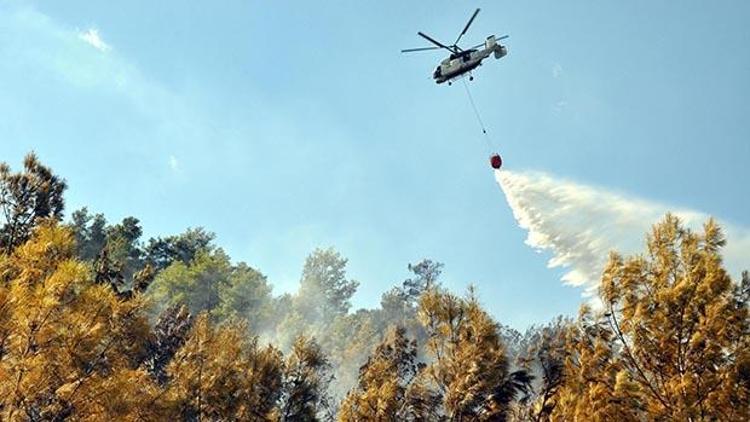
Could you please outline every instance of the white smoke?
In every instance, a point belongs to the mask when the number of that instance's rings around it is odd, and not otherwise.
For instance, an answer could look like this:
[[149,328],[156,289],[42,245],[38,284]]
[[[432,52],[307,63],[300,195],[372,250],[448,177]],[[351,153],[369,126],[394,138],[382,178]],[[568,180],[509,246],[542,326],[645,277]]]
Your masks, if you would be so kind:
[[[566,284],[582,287],[586,296],[594,295],[609,251],[616,250],[623,254],[639,253],[645,249],[645,235],[668,211],[677,216],[689,227],[697,229],[709,218],[707,214],[613,193],[604,189],[587,186],[564,180],[539,172],[516,172],[501,169],[494,174],[503,191],[520,227],[528,231],[527,244],[540,251],[549,251],[553,255],[548,264],[549,268],[562,267],[567,269],[561,280]],[[733,277],[738,277],[742,270],[750,268],[750,230],[728,224],[719,220],[727,239],[727,245],[724,250],[724,262]]]

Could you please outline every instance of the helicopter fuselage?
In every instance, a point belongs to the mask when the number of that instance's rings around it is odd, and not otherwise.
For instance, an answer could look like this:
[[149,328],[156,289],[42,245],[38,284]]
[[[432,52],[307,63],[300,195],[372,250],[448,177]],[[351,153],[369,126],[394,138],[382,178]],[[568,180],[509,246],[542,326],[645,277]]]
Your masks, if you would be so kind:
[[450,81],[473,70],[481,65],[482,61],[494,53],[496,59],[500,59],[507,54],[507,50],[505,46],[497,43],[494,36],[491,36],[486,39],[484,49],[472,49],[460,51],[452,53],[449,57],[443,60],[433,73],[433,79],[439,84]]

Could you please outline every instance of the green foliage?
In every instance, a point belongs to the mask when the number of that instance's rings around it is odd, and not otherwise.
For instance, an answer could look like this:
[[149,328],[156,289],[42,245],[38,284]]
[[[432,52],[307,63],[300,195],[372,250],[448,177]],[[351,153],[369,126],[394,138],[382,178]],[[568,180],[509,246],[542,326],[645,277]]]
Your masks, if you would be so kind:
[[188,266],[200,252],[212,253],[216,249],[212,243],[214,235],[201,228],[189,229],[180,234],[163,238],[151,238],[144,247],[141,239],[143,232],[138,219],[126,216],[119,224],[109,225],[103,214],[90,214],[85,207],[74,212],[69,225],[76,236],[77,254],[80,259],[91,262],[94,267],[101,282],[109,283],[124,295],[132,295],[131,290],[144,291],[153,280],[156,274],[167,267],[173,262],[180,262]]
[[116,292],[124,293],[135,288],[137,284],[149,284],[152,278],[153,269],[144,271],[146,264],[140,241],[142,230],[138,219],[131,217],[124,218],[121,223],[113,225],[107,225],[107,221],[102,214],[90,215],[86,207],[75,211],[72,215],[72,221],[68,226],[75,234],[77,256],[82,260],[91,262],[96,273],[96,278],[99,283],[110,284]]
[[407,279],[402,283],[401,291],[405,301],[412,306],[416,305],[419,299],[423,293],[439,286],[438,279],[442,272],[443,264],[439,262],[435,262],[428,259],[424,259],[416,264],[408,264],[408,270],[414,273],[415,277]]
[[416,264],[409,264],[407,269],[415,275],[403,281],[401,286],[397,286],[385,292],[381,298],[380,323],[379,328],[382,332],[391,325],[399,325],[404,327],[410,335],[414,336],[419,343],[426,343],[426,331],[419,323],[417,316],[418,303],[421,296],[426,292],[440,287],[439,278],[444,264],[425,259]]
[[9,254],[15,247],[24,243],[30,236],[33,228],[40,220],[49,218],[58,220],[62,218],[64,207],[63,193],[67,187],[65,181],[52,173],[51,169],[41,164],[34,153],[29,153],[24,160],[22,172],[12,173],[10,167],[5,163],[0,163],[0,229],[0,250],[5,254]]
[[271,287],[264,275],[244,263],[232,267],[226,284],[219,287],[219,305],[216,310],[216,319],[221,320],[235,318],[246,319],[252,332],[260,332],[261,329],[265,329],[272,311],[272,304]]
[[139,240],[142,234],[142,229],[140,225],[139,220],[133,217],[126,217],[118,224],[108,227],[106,231],[106,250],[110,259],[121,266],[121,274],[124,280],[132,280],[133,275],[138,271],[144,267],[143,254],[141,249]]
[[212,243],[215,237],[214,234],[206,231],[202,228],[188,228],[185,232],[178,235],[149,239],[147,246],[143,249],[146,260],[152,264],[157,272],[167,267],[174,262],[178,261],[188,265],[197,256],[199,252],[212,252],[215,248]]
[[[244,263],[232,264],[229,257],[212,243],[214,235],[198,228],[143,244],[140,222],[131,216],[111,226],[101,214],[90,215],[85,208],[75,212],[69,225],[60,227],[65,183],[30,155],[22,173],[12,174],[7,165],[0,165],[0,248],[0,420],[241,420],[264,421],[370,420],[441,421],[597,421],[632,420],[741,421],[750,420],[750,276],[746,271],[738,284],[732,281],[722,266],[723,233],[711,219],[699,234],[685,228],[670,214],[648,235],[646,253],[628,258],[612,253],[600,283],[601,310],[583,306],[577,322],[561,319],[523,333],[499,325],[482,308],[472,288],[464,298],[450,293],[438,284],[442,265],[427,259],[408,267],[413,276],[383,295],[380,309],[349,311],[358,284],[346,275],[347,260],[333,249],[315,250],[305,261],[298,291],[274,297],[265,275]],[[258,338],[273,339],[278,346],[264,345]],[[344,395],[337,416],[335,402]]]
[[212,253],[206,252],[199,253],[192,262],[186,264],[180,261],[175,262],[157,275],[156,279],[149,289],[149,295],[157,305],[165,308],[171,306],[186,305],[190,313],[195,314],[205,311],[213,311],[220,303],[220,290],[228,285],[232,270],[229,258],[221,249]]
[[76,241],[77,254],[79,258],[85,261],[93,261],[105,247],[107,239],[106,226],[106,220],[101,213],[93,215],[88,214],[88,209],[85,207],[78,210],[74,211],[71,217],[72,220],[71,227],[75,235]]
[[303,269],[299,292],[295,299],[295,309],[306,318],[311,320],[323,318],[328,319],[333,316],[346,314],[351,306],[350,300],[359,285],[357,281],[347,279],[345,268],[348,261],[333,249],[317,249],[306,259]]
[[173,306],[185,305],[190,313],[197,314],[205,311],[210,313],[213,319],[219,321],[234,318],[246,319],[253,331],[260,329],[267,321],[271,305],[271,288],[262,274],[243,263],[232,265],[227,255],[220,248],[212,251],[202,250],[187,264],[177,260],[158,274],[148,290],[149,297],[156,306],[157,313],[163,309]]

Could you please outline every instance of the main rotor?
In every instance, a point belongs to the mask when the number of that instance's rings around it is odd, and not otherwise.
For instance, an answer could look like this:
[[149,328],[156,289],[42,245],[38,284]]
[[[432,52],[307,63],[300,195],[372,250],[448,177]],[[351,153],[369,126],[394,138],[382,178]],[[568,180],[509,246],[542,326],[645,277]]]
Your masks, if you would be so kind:
[[[414,48],[401,50],[402,53],[422,51],[444,49],[448,50],[452,53],[457,54],[465,50],[458,46],[458,43],[468,30],[471,25],[480,11],[478,7],[474,12],[465,26],[452,45],[446,45],[440,42],[420,31],[418,35],[435,45],[428,47]],[[480,44],[472,47],[470,49],[481,47],[484,44]],[[500,40],[506,38],[508,36],[505,36],[498,38]]]

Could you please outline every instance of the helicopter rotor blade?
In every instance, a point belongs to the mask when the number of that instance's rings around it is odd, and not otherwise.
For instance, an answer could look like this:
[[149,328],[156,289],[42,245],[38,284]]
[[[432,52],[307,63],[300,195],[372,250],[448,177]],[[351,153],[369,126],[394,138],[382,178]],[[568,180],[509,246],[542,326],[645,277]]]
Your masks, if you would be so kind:
[[418,35],[422,37],[441,48],[447,49],[448,50],[452,52],[454,52],[454,50],[449,47],[444,45],[425,34],[421,32],[418,32]]
[[424,47],[420,48],[414,48],[401,50],[401,53],[415,52],[422,51],[433,50],[437,50],[441,48],[442,47]]
[[459,35],[458,37],[454,43],[456,46],[462,37],[467,31],[480,11],[480,10],[481,9],[477,8],[467,23],[463,30]]

